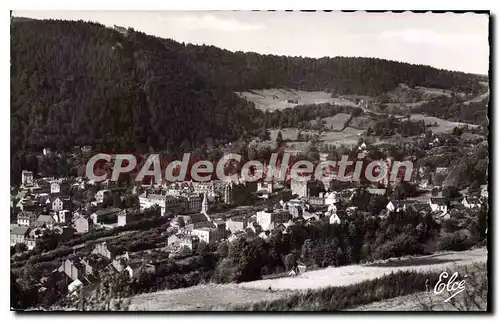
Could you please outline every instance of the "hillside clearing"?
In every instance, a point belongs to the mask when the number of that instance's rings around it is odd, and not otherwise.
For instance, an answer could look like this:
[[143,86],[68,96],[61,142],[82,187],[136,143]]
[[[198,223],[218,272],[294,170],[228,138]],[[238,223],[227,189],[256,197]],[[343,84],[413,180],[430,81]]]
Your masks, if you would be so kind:
[[411,114],[410,120],[414,121],[423,120],[427,124],[425,125],[437,123],[439,125],[436,127],[430,127],[431,131],[435,133],[443,133],[450,132],[456,127],[468,126],[472,128],[478,127],[478,125],[471,124],[459,122],[454,122],[430,116],[426,116],[421,114]]
[[[257,108],[264,111],[268,110],[271,111],[279,110],[300,105],[329,103],[337,105],[342,105],[355,107],[357,104],[350,100],[342,98],[332,98],[330,93],[319,91],[304,91],[289,89],[279,89],[275,88],[275,89],[252,90],[243,92],[237,92],[236,94],[254,103]],[[296,103],[291,103],[286,101],[291,100],[298,102]]]
[[346,121],[350,118],[350,115],[345,113],[339,113],[334,116],[322,118],[322,120],[326,122],[326,127],[335,131],[339,131],[343,129],[345,126]]
[[138,295],[131,298],[130,303],[128,307],[129,311],[167,311],[187,311],[217,309],[223,309],[230,305],[244,304],[266,300],[272,300],[280,298],[286,295],[286,292],[272,292],[257,290],[239,288],[232,284],[223,285],[213,284],[199,285],[187,288],[172,290],[168,290]]
[[[487,262],[487,251],[485,247],[461,252],[444,252],[426,256],[387,260],[365,265],[346,266],[337,268],[333,267],[307,272],[299,276],[255,281],[237,284],[207,284],[181,289],[160,291],[152,293],[138,295],[130,298],[129,310],[148,310],[152,311],[167,310],[228,310],[233,305],[239,305],[262,301],[270,301],[282,298],[299,290],[316,289],[333,286],[345,286],[380,277],[384,275],[403,270],[430,271],[440,272],[447,268],[457,265],[469,265],[476,262]],[[274,292],[268,291],[270,286]]]
[[462,252],[445,252],[427,256],[397,259],[380,264],[385,266],[379,266],[374,264],[336,267],[330,267],[325,269],[307,272],[296,277],[264,280],[259,280],[240,284],[237,286],[249,289],[267,289],[270,287],[275,290],[302,290],[333,286],[344,286],[379,277],[397,271],[442,271],[446,268],[456,265],[465,265],[480,262],[486,262],[487,256],[487,252],[485,248],[481,248]]

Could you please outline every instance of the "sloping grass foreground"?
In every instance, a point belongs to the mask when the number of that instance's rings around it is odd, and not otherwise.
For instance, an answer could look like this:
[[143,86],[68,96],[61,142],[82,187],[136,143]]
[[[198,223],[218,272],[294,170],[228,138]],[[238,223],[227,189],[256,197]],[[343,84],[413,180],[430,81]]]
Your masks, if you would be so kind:
[[304,292],[288,296],[284,298],[271,301],[263,301],[246,305],[233,306],[229,310],[236,311],[332,311],[341,310],[364,304],[419,292],[426,290],[426,284],[430,287],[438,281],[439,277],[439,273],[432,272],[426,273],[421,273],[404,271],[400,271],[376,279],[363,282],[351,286],[343,287],[330,287],[318,290],[308,290]]

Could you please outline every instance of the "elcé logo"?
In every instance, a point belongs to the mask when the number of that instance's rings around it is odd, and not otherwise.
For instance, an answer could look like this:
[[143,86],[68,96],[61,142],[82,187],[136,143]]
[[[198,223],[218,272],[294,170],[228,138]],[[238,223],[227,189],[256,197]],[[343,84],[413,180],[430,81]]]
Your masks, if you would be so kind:
[[[448,278],[448,272],[442,272],[439,277],[439,279],[434,288],[434,294],[442,294],[445,290],[451,295],[443,302],[447,302],[454,297],[465,290],[465,283],[466,283],[465,279],[461,281],[456,281],[459,275],[458,272],[454,272],[448,280],[446,284],[444,280]],[[468,276],[466,275],[463,277],[465,278]]]

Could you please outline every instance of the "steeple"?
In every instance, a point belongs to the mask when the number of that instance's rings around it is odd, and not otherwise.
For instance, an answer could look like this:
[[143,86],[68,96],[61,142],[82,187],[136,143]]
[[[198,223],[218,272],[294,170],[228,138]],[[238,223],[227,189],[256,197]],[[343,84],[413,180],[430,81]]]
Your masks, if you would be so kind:
[[208,214],[208,204],[207,195],[208,194],[204,193],[204,197],[202,202],[202,206],[201,213],[206,214],[204,215]]

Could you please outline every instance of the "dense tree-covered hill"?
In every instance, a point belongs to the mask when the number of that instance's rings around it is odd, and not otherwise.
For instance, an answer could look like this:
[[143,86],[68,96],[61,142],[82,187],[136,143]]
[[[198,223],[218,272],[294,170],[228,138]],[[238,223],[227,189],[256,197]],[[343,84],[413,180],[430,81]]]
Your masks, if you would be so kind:
[[62,148],[86,144],[119,150],[146,150],[151,147],[162,150],[185,150],[204,144],[207,138],[226,141],[261,131],[265,123],[264,115],[250,103],[236,96],[233,92],[251,89],[282,87],[307,90],[325,90],[332,93],[374,95],[393,89],[400,83],[456,90],[472,93],[482,90],[476,76],[378,59],[337,57],[316,59],[267,55],[229,51],[210,46],[196,46],[150,36],[131,30],[114,30],[95,23],[44,20],[12,20],[11,31],[11,156],[16,157],[29,150],[40,151],[43,147]]

